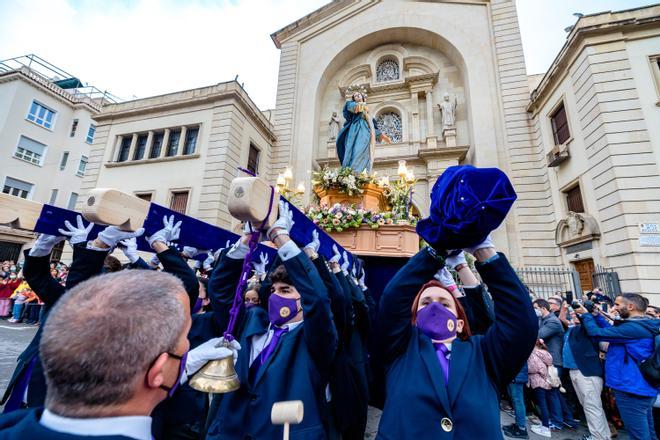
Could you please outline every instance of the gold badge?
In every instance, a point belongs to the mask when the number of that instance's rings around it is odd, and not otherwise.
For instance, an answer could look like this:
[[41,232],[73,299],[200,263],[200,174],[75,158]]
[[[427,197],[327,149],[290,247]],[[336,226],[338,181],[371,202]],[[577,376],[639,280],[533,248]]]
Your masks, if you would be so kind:
[[289,308],[288,307],[284,307],[280,309],[280,316],[283,318],[285,318],[289,316],[291,312]]
[[447,327],[450,332],[452,332],[454,331],[455,325],[454,321],[450,320],[448,320],[447,323]]

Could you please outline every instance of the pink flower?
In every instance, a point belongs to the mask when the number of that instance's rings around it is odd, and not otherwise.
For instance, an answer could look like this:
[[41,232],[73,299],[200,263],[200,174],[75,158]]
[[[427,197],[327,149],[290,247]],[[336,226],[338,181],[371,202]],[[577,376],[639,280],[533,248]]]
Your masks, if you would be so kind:
[[353,219],[353,216],[350,214],[348,214],[346,218],[349,222],[350,221]]
[[385,220],[381,218],[382,219],[378,219],[377,221],[378,225],[383,225],[385,224]]
[[343,215],[341,212],[337,212],[335,215],[336,220],[337,219],[341,219]]
[[339,219],[337,218],[336,218],[332,220],[333,225],[336,226],[340,224],[341,223]]

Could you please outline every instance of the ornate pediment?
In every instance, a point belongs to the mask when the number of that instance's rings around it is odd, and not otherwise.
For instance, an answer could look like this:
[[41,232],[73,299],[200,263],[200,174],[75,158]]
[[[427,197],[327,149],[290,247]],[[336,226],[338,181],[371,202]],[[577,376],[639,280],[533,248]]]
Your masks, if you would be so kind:
[[559,221],[556,230],[555,240],[557,245],[564,247],[600,238],[600,231],[596,220],[590,215],[583,213],[577,213],[570,211],[566,218]]

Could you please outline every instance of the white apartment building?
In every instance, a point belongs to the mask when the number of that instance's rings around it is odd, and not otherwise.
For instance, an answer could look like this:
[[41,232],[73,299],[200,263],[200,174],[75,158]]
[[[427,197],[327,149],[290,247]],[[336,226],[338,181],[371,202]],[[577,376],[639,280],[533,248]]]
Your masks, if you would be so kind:
[[[66,208],[74,209],[80,192],[81,183],[88,165],[91,145],[95,140],[96,125],[93,118],[99,111],[103,102],[113,99],[110,95],[104,94],[90,86],[83,86],[78,79],[33,54],[0,62],[0,186],[2,192],[27,199]],[[17,258],[23,245],[35,238],[33,233],[0,226],[0,260]]]

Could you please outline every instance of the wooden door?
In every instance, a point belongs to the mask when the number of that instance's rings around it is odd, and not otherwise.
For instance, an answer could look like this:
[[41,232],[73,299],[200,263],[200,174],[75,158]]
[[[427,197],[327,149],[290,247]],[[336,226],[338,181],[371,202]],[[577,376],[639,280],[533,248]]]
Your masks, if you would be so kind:
[[592,259],[578,261],[573,263],[577,272],[578,272],[580,281],[581,287],[583,291],[591,291],[593,288],[592,274],[594,273],[595,269],[594,263]]

